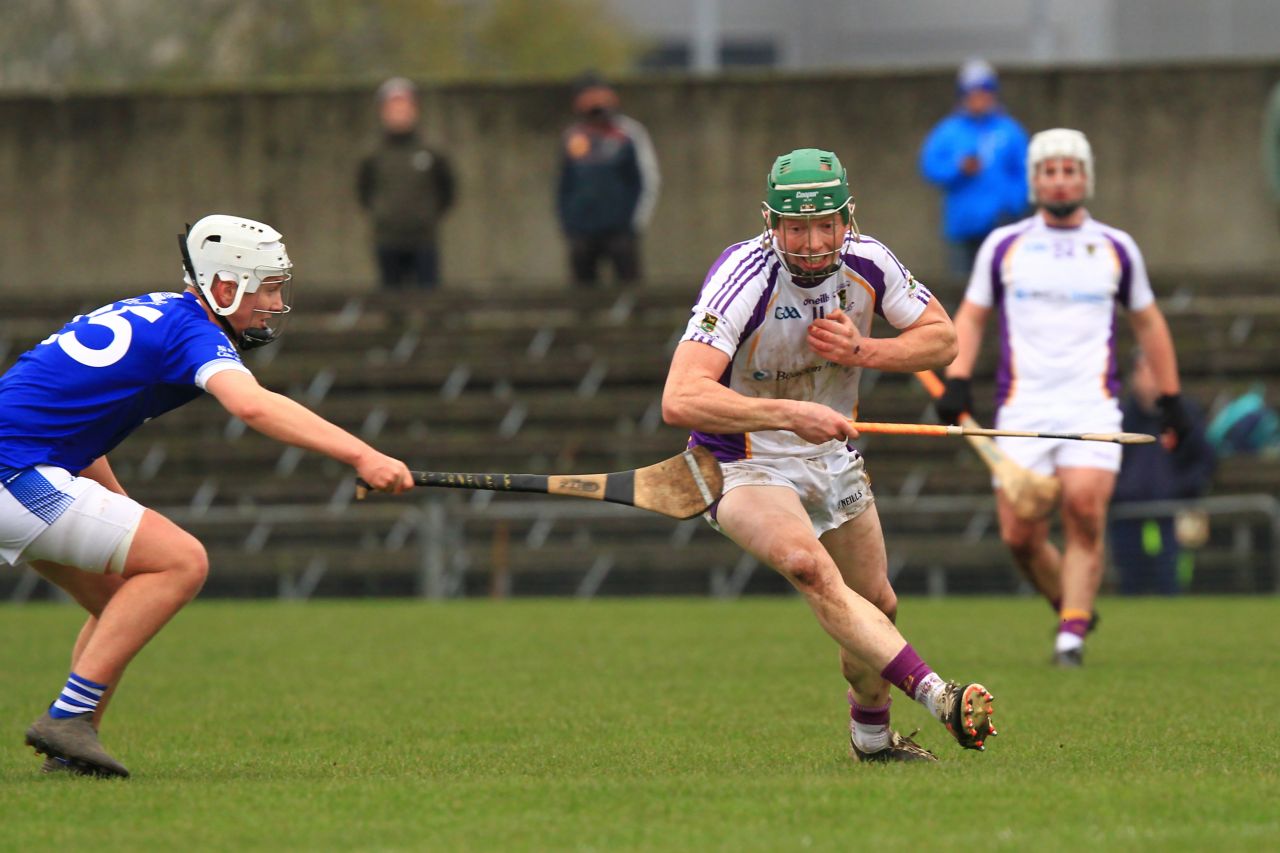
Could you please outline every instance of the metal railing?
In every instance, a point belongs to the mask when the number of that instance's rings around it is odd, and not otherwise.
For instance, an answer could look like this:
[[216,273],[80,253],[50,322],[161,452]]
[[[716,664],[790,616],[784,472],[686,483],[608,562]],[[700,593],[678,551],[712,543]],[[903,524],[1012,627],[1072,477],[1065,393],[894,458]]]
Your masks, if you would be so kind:
[[[416,550],[414,592],[423,598],[444,599],[462,595],[465,579],[472,569],[469,545],[492,544],[496,524],[526,523],[523,544],[502,543],[502,547],[540,547],[552,527],[563,522],[588,525],[594,521],[634,516],[636,510],[610,504],[558,500],[493,501],[491,493],[479,492],[466,501],[456,496],[437,496],[418,502],[372,502],[355,509],[336,504],[252,507],[162,508],[163,514],[199,535],[207,544],[237,542],[239,551],[269,559],[272,535],[280,530],[348,525],[374,543],[367,547],[390,551]],[[1114,505],[1110,518],[1165,518],[1190,509],[1206,514],[1214,530],[1230,529],[1229,544],[1211,546],[1242,567],[1234,579],[1238,592],[1248,583],[1247,571],[1268,573],[1272,591],[1280,595],[1280,499],[1268,493]],[[971,544],[996,535],[994,501],[987,495],[877,497],[884,518],[910,513],[952,518],[957,544]],[[730,599],[741,594],[759,564],[753,558],[727,546],[725,561],[708,567],[708,595]],[[574,593],[582,598],[594,596],[611,572],[617,547],[587,545],[582,551],[590,563],[577,580]],[[285,598],[308,598],[330,568],[323,559],[287,576],[269,568],[263,572],[277,574],[279,595]],[[671,524],[665,543],[674,550],[686,546],[703,521],[666,522],[653,516],[655,525]],[[40,581],[28,568],[9,586],[8,599],[21,602],[31,597]],[[946,595],[946,564],[941,562],[910,566],[927,572],[929,594]],[[894,556],[894,534],[890,534],[890,574],[895,576],[906,566]],[[495,596],[509,592],[509,578],[498,577],[490,585]],[[469,529],[479,521],[487,526],[484,530]],[[485,570],[502,573],[502,567],[490,565]]]

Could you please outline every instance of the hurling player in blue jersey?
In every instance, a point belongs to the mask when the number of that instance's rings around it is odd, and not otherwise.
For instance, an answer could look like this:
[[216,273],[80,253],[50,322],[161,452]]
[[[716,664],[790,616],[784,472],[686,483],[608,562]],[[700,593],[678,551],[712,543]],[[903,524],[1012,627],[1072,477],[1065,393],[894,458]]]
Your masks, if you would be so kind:
[[47,757],[45,769],[66,768],[83,774],[125,777],[129,772],[101,747],[96,731],[109,696],[131,659],[202,586],[209,568],[206,550],[190,533],[128,497],[111,470],[106,454],[145,421],[209,393],[233,415],[269,437],[326,455],[352,466],[358,475],[379,490],[397,494],[413,486],[407,467],[284,396],[262,388],[242,362],[239,352],[274,341],[289,310],[287,299],[292,265],[279,233],[265,224],[234,216],[211,214],[180,235],[187,289],[182,293],[153,293],[113,303],[74,319],[21,357],[0,379],[0,566],[24,561],[69,594],[91,614],[73,647],[71,675],[49,709],[26,730],[26,742]]

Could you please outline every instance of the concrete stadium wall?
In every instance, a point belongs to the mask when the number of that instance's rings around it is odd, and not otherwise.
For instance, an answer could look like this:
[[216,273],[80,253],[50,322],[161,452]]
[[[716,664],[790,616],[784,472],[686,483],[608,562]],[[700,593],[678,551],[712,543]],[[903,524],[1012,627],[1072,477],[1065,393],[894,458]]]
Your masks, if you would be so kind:
[[[355,164],[373,132],[374,114],[367,90],[289,92],[85,95],[0,98],[0,285],[6,293],[35,289],[109,294],[177,285],[180,265],[173,237],[184,223],[208,212],[232,212],[269,221],[285,232],[302,286],[373,288],[367,225],[352,193]],[[625,111],[649,126],[662,164],[663,190],[644,252],[650,279],[696,284],[723,246],[756,233],[763,175],[775,154],[808,144],[835,149],[850,167],[862,228],[888,244],[924,278],[944,268],[936,193],[918,177],[915,162],[921,137],[951,105],[951,72],[700,79],[667,78],[619,86]],[[1259,137],[1262,104],[1280,69],[1278,63],[1004,72],[1004,100],[1030,131],[1060,125],[1082,128],[1093,140],[1099,172],[1095,216],[1134,233],[1156,275],[1212,270],[1260,272],[1280,265],[1276,212],[1267,195],[1260,168]],[[566,266],[552,202],[559,134],[568,117],[565,85],[456,86],[428,89],[423,97],[429,137],[451,152],[460,180],[461,203],[445,229],[444,276],[458,287],[560,286]]]

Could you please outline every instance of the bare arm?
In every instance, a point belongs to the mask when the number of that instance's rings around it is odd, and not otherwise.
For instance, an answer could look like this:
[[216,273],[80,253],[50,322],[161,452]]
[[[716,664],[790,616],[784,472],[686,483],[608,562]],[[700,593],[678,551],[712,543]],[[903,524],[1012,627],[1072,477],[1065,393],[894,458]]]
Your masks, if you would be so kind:
[[746,397],[718,382],[730,362],[729,356],[711,346],[693,341],[684,341],[676,348],[662,399],[664,421],[673,426],[717,434],[779,429],[793,431],[806,441],[821,443],[834,439],[850,439],[858,437],[847,417],[824,405],[805,401]]
[[956,354],[956,332],[950,317],[938,301],[933,299],[914,323],[892,338],[875,338],[862,336],[848,315],[838,309],[824,318],[814,321],[809,328],[808,343],[815,353],[830,361],[848,366],[868,367],[886,371],[905,372],[942,368],[952,361]]
[[946,378],[955,378],[970,379],[980,350],[985,326],[991,310],[964,299],[957,313],[955,321],[958,349],[958,353],[945,372]]
[[1180,393],[1180,382],[1175,349],[1166,320],[1157,305],[1153,303],[1147,307],[1129,314],[1129,318],[1137,343],[1141,348],[1151,368],[1161,395],[1175,395]]
[[252,375],[236,370],[223,370],[209,379],[206,388],[231,414],[239,418],[256,431],[282,442],[321,453],[355,468],[360,477],[376,489],[398,493],[413,486],[412,477],[403,463],[381,453],[363,441],[287,397],[263,388]]
[[95,481],[112,491],[122,495],[128,496],[111,469],[107,456],[103,455],[81,471],[79,475]]

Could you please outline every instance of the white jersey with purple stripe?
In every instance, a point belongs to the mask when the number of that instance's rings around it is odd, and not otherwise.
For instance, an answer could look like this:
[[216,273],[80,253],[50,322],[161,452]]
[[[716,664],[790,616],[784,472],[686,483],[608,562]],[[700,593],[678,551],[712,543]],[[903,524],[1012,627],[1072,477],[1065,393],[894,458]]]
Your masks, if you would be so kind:
[[[809,286],[798,285],[773,251],[759,237],[729,247],[719,257],[707,275],[682,340],[704,343],[725,353],[732,359],[720,381],[724,385],[748,397],[804,400],[823,404],[855,418],[861,370],[823,360],[806,344],[808,326],[837,307],[842,308],[863,335],[869,334],[873,314],[879,314],[900,330],[916,322],[933,297],[927,288],[915,280],[886,246],[865,235],[856,241],[850,234],[842,248],[842,267],[822,281]],[[789,431],[773,430],[750,433],[726,434],[692,433],[691,444],[706,445],[723,462],[762,456],[815,456],[842,445],[838,440],[815,446]]]
[[1038,215],[995,230],[981,245],[964,299],[981,307],[997,309],[999,352],[996,382],[996,407],[1056,405],[1081,406],[1116,399],[1120,388],[1116,359],[1116,306],[1138,312],[1155,302],[1140,249],[1127,233],[1088,218],[1077,228],[1052,228]]

